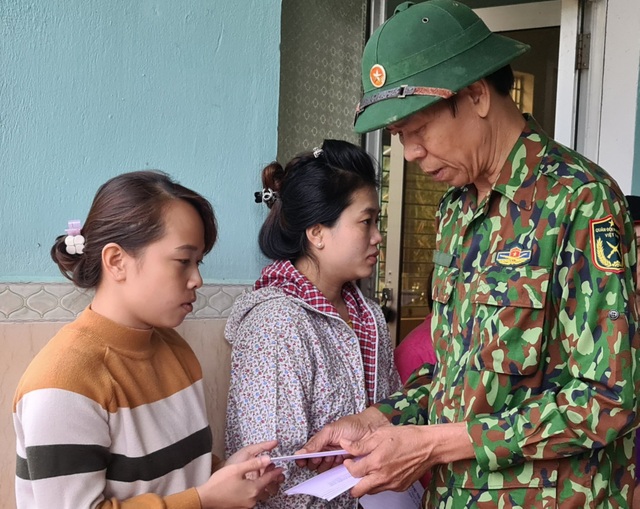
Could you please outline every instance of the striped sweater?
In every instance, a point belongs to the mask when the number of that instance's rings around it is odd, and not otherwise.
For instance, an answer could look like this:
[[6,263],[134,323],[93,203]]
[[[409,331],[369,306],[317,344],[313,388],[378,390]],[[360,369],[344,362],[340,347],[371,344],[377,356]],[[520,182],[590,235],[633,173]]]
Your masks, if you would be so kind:
[[137,330],[121,326],[87,308],[75,321],[63,327],[33,360],[20,381],[13,403],[13,417],[17,440],[16,495],[18,508],[41,508],[54,506],[61,509],[108,508],[139,508],[200,509],[200,500],[194,487],[204,483],[211,474],[212,440],[205,407],[201,367],[192,350],[176,332],[170,329]]

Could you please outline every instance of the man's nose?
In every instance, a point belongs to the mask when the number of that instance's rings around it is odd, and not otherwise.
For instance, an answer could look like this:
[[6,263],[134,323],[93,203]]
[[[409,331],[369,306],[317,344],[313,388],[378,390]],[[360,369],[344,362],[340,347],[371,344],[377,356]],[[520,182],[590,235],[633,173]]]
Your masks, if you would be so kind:
[[404,157],[406,161],[411,162],[416,161],[414,160],[420,159],[426,156],[426,151],[422,145],[415,143],[404,143]]

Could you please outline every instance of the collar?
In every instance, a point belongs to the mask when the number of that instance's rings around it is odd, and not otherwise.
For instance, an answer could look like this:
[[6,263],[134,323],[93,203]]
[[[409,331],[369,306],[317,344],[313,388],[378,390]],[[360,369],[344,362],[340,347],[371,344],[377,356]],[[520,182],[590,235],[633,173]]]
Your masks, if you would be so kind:
[[531,115],[525,114],[526,125],[511,151],[492,190],[500,193],[520,207],[526,210],[531,210],[533,203],[536,181],[539,171],[539,165],[545,153],[550,139]]
[[[284,291],[287,295],[297,298],[318,311],[339,318],[340,316],[335,307],[309,279],[297,270],[289,260],[278,260],[263,268],[260,277],[254,284],[254,290],[266,287],[276,287]],[[352,310],[358,317],[363,311],[364,303],[355,285],[351,282],[347,282],[341,290],[351,316]]]
[[74,327],[81,329],[86,334],[104,345],[123,351],[142,353],[147,352],[152,346],[152,338],[155,328],[143,329],[138,329],[125,326],[115,322],[104,316],[92,310],[90,304],[78,317],[74,323]]
[[264,287],[273,287],[280,288],[288,295],[299,299],[318,311],[339,317],[336,309],[307,277],[300,273],[289,260],[278,260],[263,268],[259,279],[254,283],[254,291]]

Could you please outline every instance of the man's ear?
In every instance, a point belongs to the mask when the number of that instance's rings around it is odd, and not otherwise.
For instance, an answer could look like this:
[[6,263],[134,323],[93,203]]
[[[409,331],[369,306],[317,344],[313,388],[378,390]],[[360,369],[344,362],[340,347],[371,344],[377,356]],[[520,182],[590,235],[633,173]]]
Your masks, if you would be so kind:
[[116,282],[120,282],[126,280],[127,266],[126,262],[128,257],[127,253],[116,243],[107,243],[102,250],[102,258],[103,276],[109,277]]
[[480,117],[485,118],[488,114],[491,102],[491,98],[490,87],[486,79],[482,79],[473,83],[466,88],[474,108]]

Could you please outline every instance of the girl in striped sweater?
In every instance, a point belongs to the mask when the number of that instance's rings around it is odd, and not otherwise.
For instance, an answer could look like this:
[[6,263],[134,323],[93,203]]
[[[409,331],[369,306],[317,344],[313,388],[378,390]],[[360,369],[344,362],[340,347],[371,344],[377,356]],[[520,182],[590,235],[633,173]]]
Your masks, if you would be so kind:
[[63,327],[33,360],[20,381],[12,407],[17,440],[16,494],[18,508],[34,509],[54,506],[62,509],[105,508],[154,508],[197,509],[215,507],[250,507],[276,490],[283,477],[262,453],[275,447],[275,441],[249,446],[230,457],[222,468],[213,469],[212,438],[206,414],[201,366],[187,343],[173,329],[191,312],[197,288],[203,285],[198,266],[216,242],[217,230],[213,209],[206,199],[156,171],[142,171],[119,175],[100,187],[83,228],[71,224],[67,235],[59,236],[50,253],[64,275],[81,288],[95,289],[94,299],[75,321]]

